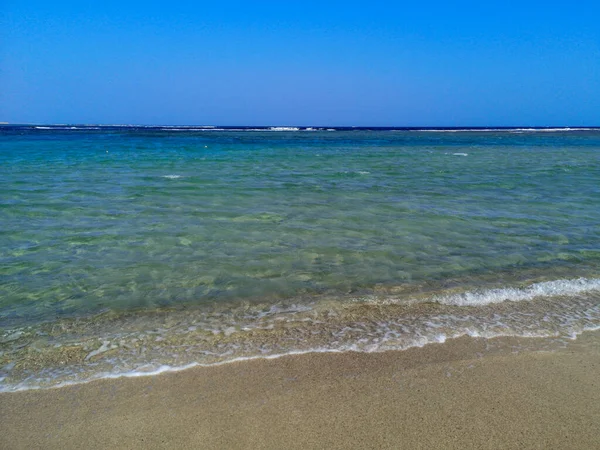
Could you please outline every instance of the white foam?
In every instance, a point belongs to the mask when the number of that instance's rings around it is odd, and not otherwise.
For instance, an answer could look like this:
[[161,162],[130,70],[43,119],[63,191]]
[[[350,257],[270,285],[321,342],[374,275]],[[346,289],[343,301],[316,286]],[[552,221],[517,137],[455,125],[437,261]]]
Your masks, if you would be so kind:
[[587,131],[596,130],[596,128],[574,127],[575,128],[569,127],[560,127],[556,128],[517,128],[513,131],[536,132],[553,132],[574,131]]
[[164,127],[159,130],[166,131],[184,131],[188,132],[195,131],[199,132],[214,131],[225,131],[225,129],[213,127],[177,127],[164,128]]
[[250,317],[254,319],[261,319],[265,317],[279,315],[279,314],[294,313],[311,311],[312,307],[308,305],[297,305],[295,304],[288,307],[282,307],[277,305],[273,305],[266,311],[260,311],[257,313],[252,315],[248,315],[245,317]]
[[[490,330],[483,328],[463,327],[445,333],[415,334],[413,338],[399,340],[405,331],[394,331],[389,329],[390,324],[382,323],[379,331],[384,334],[381,339],[370,339],[366,337],[357,341],[351,341],[344,344],[337,343],[336,347],[320,347],[275,353],[264,353],[259,355],[235,357],[212,363],[193,362],[179,366],[146,364],[138,367],[137,369],[123,372],[99,372],[84,379],[70,380],[48,386],[41,385],[39,378],[36,384],[31,383],[31,379],[17,384],[2,385],[7,377],[0,377],[0,392],[12,392],[28,390],[50,389],[86,383],[104,379],[133,378],[158,375],[170,372],[177,372],[196,367],[209,367],[256,360],[268,360],[297,355],[320,353],[343,353],[347,352],[366,353],[377,353],[391,350],[400,351],[412,348],[421,348],[427,345],[436,344],[443,344],[449,340],[465,336],[489,339],[503,337],[546,338],[561,337],[573,340],[586,331],[595,331],[600,330],[600,326],[595,324],[586,325],[560,331],[542,330],[537,331],[527,330],[516,331],[510,328],[497,328]],[[346,331],[363,331],[348,328],[341,330],[340,336]],[[231,354],[231,351],[217,355],[223,357]]]
[[[210,364],[206,364],[194,362],[186,365],[178,366],[161,365],[155,368],[148,370],[143,370],[143,366],[136,370],[120,373],[114,373],[108,372],[98,373],[87,379],[72,381],[66,381],[55,385],[49,386],[32,385],[25,383],[20,383],[16,385],[0,386],[0,393],[7,392],[13,392],[29,390],[50,389],[59,388],[72,385],[85,384],[94,381],[105,379],[132,378],[160,375],[164,373],[181,371],[196,367],[206,367],[219,366],[227,364],[257,360],[268,360],[288,356],[315,353],[340,353],[348,350],[342,350],[325,348],[321,349],[313,349],[274,354],[261,355],[246,357],[238,357]],[[0,379],[0,383],[4,381],[5,377]]]
[[[213,129],[217,127],[213,126],[191,126],[171,125],[163,125],[165,126],[160,126],[160,128],[169,129]],[[150,129],[153,126],[149,126]]]
[[98,130],[102,128],[98,127],[86,126],[85,127],[65,126],[54,126],[50,127],[42,126],[36,126],[35,129],[54,130]]
[[297,127],[287,127],[281,126],[283,127],[270,127],[269,130],[272,131],[297,131],[301,130]]
[[[475,129],[466,128],[462,129],[422,129],[410,130],[408,131],[420,132],[443,133],[453,133],[474,132],[494,132],[511,131],[508,129],[491,128],[483,129]],[[396,131],[405,131],[403,130],[393,130]]]
[[[208,364],[195,362],[179,366],[161,365],[154,367],[150,365],[142,366],[135,370],[120,373],[106,372],[98,373],[86,379],[72,380],[66,381],[50,386],[45,386],[24,382],[14,385],[0,385],[0,392],[13,392],[29,390],[51,389],[80,384],[85,384],[89,382],[105,379],[133,378],[158,375],[171,372],[177,372],[196,367],[210,367],[256,360],[270,360],[290,356],[320,353],[344,353],[348,352],[363,353],[377,353],[392,350],[400,351],[412,348],[420,348],[433,344],[443,344],[449,340],[467,336],[475,338],[481,338],[490,339],[502,337],[547,338],[562,336],[568,339],[573,340],[586,331],[595,331],[600,330],[600,326],[593,325],[582,327],[576,330],[570,330],[564,335],[558,332],[542,331],[537,332],[531,331],[514,332],[508,329],[501,331],[489,331],[468,328],[458,329],[451,333],[439,333],[426,336],[417,336],[401,345],[394,344],[386,339],[366,345],[356,345],[360,342],[343,344],[338,347],[321,347],[302,350],[293,350],[281,353],[265,354],[232,358]],[[5,378],[0,378],[0,383],[4,382]]]
[[476,306],[509,301],[515,302],[522,301],[529,301],[539,297],[569,296],[592,291],[600,290],[600,279],[592,279],[580,278],[571,280],[559,280],[536,283],[524,288],[504,288],[481,291],[482,292],[470,292],[433,297],[432,301],[442,304],[456,306]]
[[[476,132],[474,133],[483,132],[505,132],[509,133],[520,132],[556,132],[579,131],[600,131],[600,128],[586,127],[558,127],[554,128],[479,128],[481,129],[473,128],[447,129],[421,129],[409,130],[407,131],[421,132],[444,133],[453,133]],[[396,131],[405,131],[403,130],[393,130]]]
[[[572,339],[585,331],[600,329],[600,307],[595,296],[574,297],[578,294],[600,290],[600,278],[577,278],[535,283],[522,288],[503,288],[435,296],[429,300],[450,306],[469,307],[504,302],[515,302],[554,297],[552,301],[539,303],[551,308],[539,310],[533,305],[508,305],[491,313],[486,309],[456,309],[439,307],[440,311],[424,317],[420,312],[374,319],[368,315],[353,318],[347,322],[334,321],[326,328],[310,327],[311,323],[322,323],[318,315],[304,316],[300,313],[311,311],[311,307],[301,304],[275,306],[241,316],[236,315],[235,321],[211,329],[212,319],[205,322],[195,320],[182,324],[183,333],[198,329],[226,336],[259,329],[273,329],[275,321],[283,319],[282,314],[295,317],[293,322],[308,323],[306,330],[323,337],[312,344],[303,344],[302,340],[279,342],[272,345],[259,345],[247,356],[239,355],[249,351],[250,347],[244,349],[234,342],[217,348],[198,347],[190,357],[176,358],[179,353],[173,354],[175,365],[166,365],[161,353],[142,361],[135,361],[114,365],[114,371],[106,370],[96,373],[90,373],[97,362],[90,359],[114,347],[106,340],[100,341],[86,357],[87,365],[71,368],[56,367],[13,384],[8,383],[4,371],[10,372],[12,367],[0,367],[0,392],[67,386],[105,378],[149,376],[201,366],[211,366],[258,359],[272,359],[285,356],[310,353],[375,352],[413,348],[438,343],[463,336],[489,339],[503,336]],[[176,329],[168,330],[158,327],[156,341],[161,342],[163,332],[180,333]],[[382,303],[407,303],[407,299],[388,299]],[[152,340],[143,345],[154,345],[155,331],[151,331]],[[421,302],[424,300],[408,299],[408,302]],[[364,300],[379,303],[376,298]],[[118,339],[111,339],[115,346]]]
[[181,178],[181,175],[164,175],[161,177],[165,178],[170,179],[176,179]]
[[451,155],[458,156],[468,156],[468,154],[466,153],[454,153]]

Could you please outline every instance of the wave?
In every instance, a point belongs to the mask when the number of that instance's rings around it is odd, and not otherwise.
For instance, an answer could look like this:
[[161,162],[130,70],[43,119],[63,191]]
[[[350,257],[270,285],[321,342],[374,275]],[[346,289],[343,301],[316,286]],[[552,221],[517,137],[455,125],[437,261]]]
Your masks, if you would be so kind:
[[163,126],[147,126],[147,128],[154,128],[159,127],[157,128],[172,129],[212,129],[216,128],[215,126],[197,125],[191,126],[171,125],[165,125]]
[[377,132],[392,132],[447,133],[530,133],[547,132],[551,133],[593,131],[600,131],[600,127],[455,127],[348,127],[341,126],[337,127],[315,126],[244,126],[170,125],[70,125],[61,124],[41,125],[19,125],[3,124],[1,129],[16,129],[21,130],[26,129],[49,130],[92,130],[117,131],[122,130],[129,131],[158,132],[162,131],[167,132],[285,132],[329,132],[333,131],[350,132],[372,131]]
[[442,304],[457,306],[470,306],[485,305],[509,301],[513,302],[524,301],[530,301],[536,298],[543,297],[570,296],[600,290],[600,279],[591,279],[581,278],[573,280],[559,280],[537,283],[531,285],[523,288],[509,288],[493,289],[480,292],[468,292],[460,294],[441,296],[433,296],[432,301]]
[[[325,131],[321,128],[317,128],[309,127],[305,128],[295,127],[261,127],[257,128],[245,127],[241,128],[229,127],[160,127],[159,130],[170,131],[183,131],[190,132],[194,131],[203,132],[215,131],[234,132],[263,132],[267,131],[274,132],[289,132],[306,131],[310,132]],[[333,129],[327,131],[337,131]]]
[[[11,385],[0,385],[0,393],[14,392],[30,390],[50,389],[82,384],[105,379],[134,378],[145,377],[178,372],[198,367],[213,367],[236,363],[260,360],[270,360],[293,356],[322,353],[343,353],[347,352],[366,353],[378,353],[392,350],[399,351],[408,350],[412,348],[420,348],[433,344],[443,344],[450,340],[465,337],[491,339],[507,337],[524,338],[530,339],[560,337],[558,333],[553,334],[532,332],[517,334],[497,332],[484,332],[467,329],[448,335],[442,333],[426,338],[418,339],[401,348],[385,348],[381,346],[375,346],[367,350],[351,345],[338,348],[317,348],[264,355],[238,357],[208,364],[196,362],[178,366],[164,365],[141,367],[135,370],[120,373],[110,372],[95,373],[87,378],[60,382],[50,385],[45,385],[41,383],[19,383]],[[583,333],[600,330],[600,326],[588,326],[576,331],[562,339],[574,340]],[[560,339],[551,344],[563,344]],[[0,377],[0,384],[5,379]],[[515,352],[513,343],[512,351]]]
[[452,292],[435,291],[418,295],[374,295],[351,298],[296,299],[295,303],[223,305],[207,308],[102,315],[86,319],[68,320],[33,327],[9,330],[0,336],[4,359],[0,360],[0,392],[61,386],[105,378],[150,375],[197,366],[207,366],[259,358],[274,358],[287,355],[317,352],[373,352],[409,349],[465,336],[492,338],[503,336],[546,338],[562,340],[572,339],[583,332],[600,328],[600,278],[578,278],[536,282],[522,286]]
[[102,127],[92,126],[35,126],[34,129],[47,130],[98,130],[102,129]]
[[399,304],[436,303],[449,306],[484,306],[506,302],[515,302],[530,301],[540,298],[566,297],[595,292],[600,292],[600,278],[586,278],[582,277],[575,279],[561,279],[534,283],[520,287],[507,287],[491,289],[473,290],[458,293],[434,294],[416,298],[390,297],[382,299],[371,297],[364,297],[355,300],[370,302],[384,305]]
[[496,132],[494,133],[503,132],[511,133],[520,132],[558,132],[581,131],[600,131],[600,128],[594,127],[565,127],[543,128],[506,128],[501,128],[418,128],[406,130],[402,129],[398,129],[393,131],[409,131],[422,132],[443,133],[484,132]]
[[200,132],[217,131],[224,131],[224,129],[220,128],[213,127],[209,128],[202,127],[200,128],[177,128],[171,127],[167,128],[161,127],[160,130],[167,131],[176,131],[191,132],[196,131]]
[[509,130],[511,131],[534,132],[553,132],[574,131],[591,131],[598,130],[597,128],[585,127],[559,127],[557,128],[517,128]]

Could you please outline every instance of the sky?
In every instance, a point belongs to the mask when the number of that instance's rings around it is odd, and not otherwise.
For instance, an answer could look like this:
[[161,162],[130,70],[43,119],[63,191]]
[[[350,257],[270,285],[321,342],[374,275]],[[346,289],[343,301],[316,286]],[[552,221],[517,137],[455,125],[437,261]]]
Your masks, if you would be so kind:
[[600,126],[600,2],[584,0],[571,4],[548,1],[493,2],[439,1],[402,2],[362,1],[304,1],[300,2],[232,1],[76,1],[0,0],[0,122],[24,123],[154,124],[175,125],[485,126]]

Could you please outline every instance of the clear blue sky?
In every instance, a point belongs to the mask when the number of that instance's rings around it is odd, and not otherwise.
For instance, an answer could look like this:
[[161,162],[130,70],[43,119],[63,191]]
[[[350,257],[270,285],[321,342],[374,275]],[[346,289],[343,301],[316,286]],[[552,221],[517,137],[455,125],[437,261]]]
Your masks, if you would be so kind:
[[436,126],[497,125],[600,125],[600,1],[558,2],[473,2],[455,1],[385,2],[377,1],[345,2],[175,1],[70,1],[4,0],[0,13],[0,120],[15,123],[75,123],[273,125]]

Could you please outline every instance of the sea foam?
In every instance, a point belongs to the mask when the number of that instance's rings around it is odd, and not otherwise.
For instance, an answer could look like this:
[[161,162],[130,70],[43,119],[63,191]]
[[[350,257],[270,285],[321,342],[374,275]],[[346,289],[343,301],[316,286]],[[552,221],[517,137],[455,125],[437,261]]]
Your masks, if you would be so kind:
[[476,306],[509,301],[515,302],[522,301],[529,301],[539,297],[570,296],[587,292],[600,290],[600,279],[592,279],[581,278],[572,280],[558,280],[536,283],[523,288],[505,288],[486,290],[479,292],[470,292],[441,296],[433,296],[432,301],[442,304],[457,306]]

